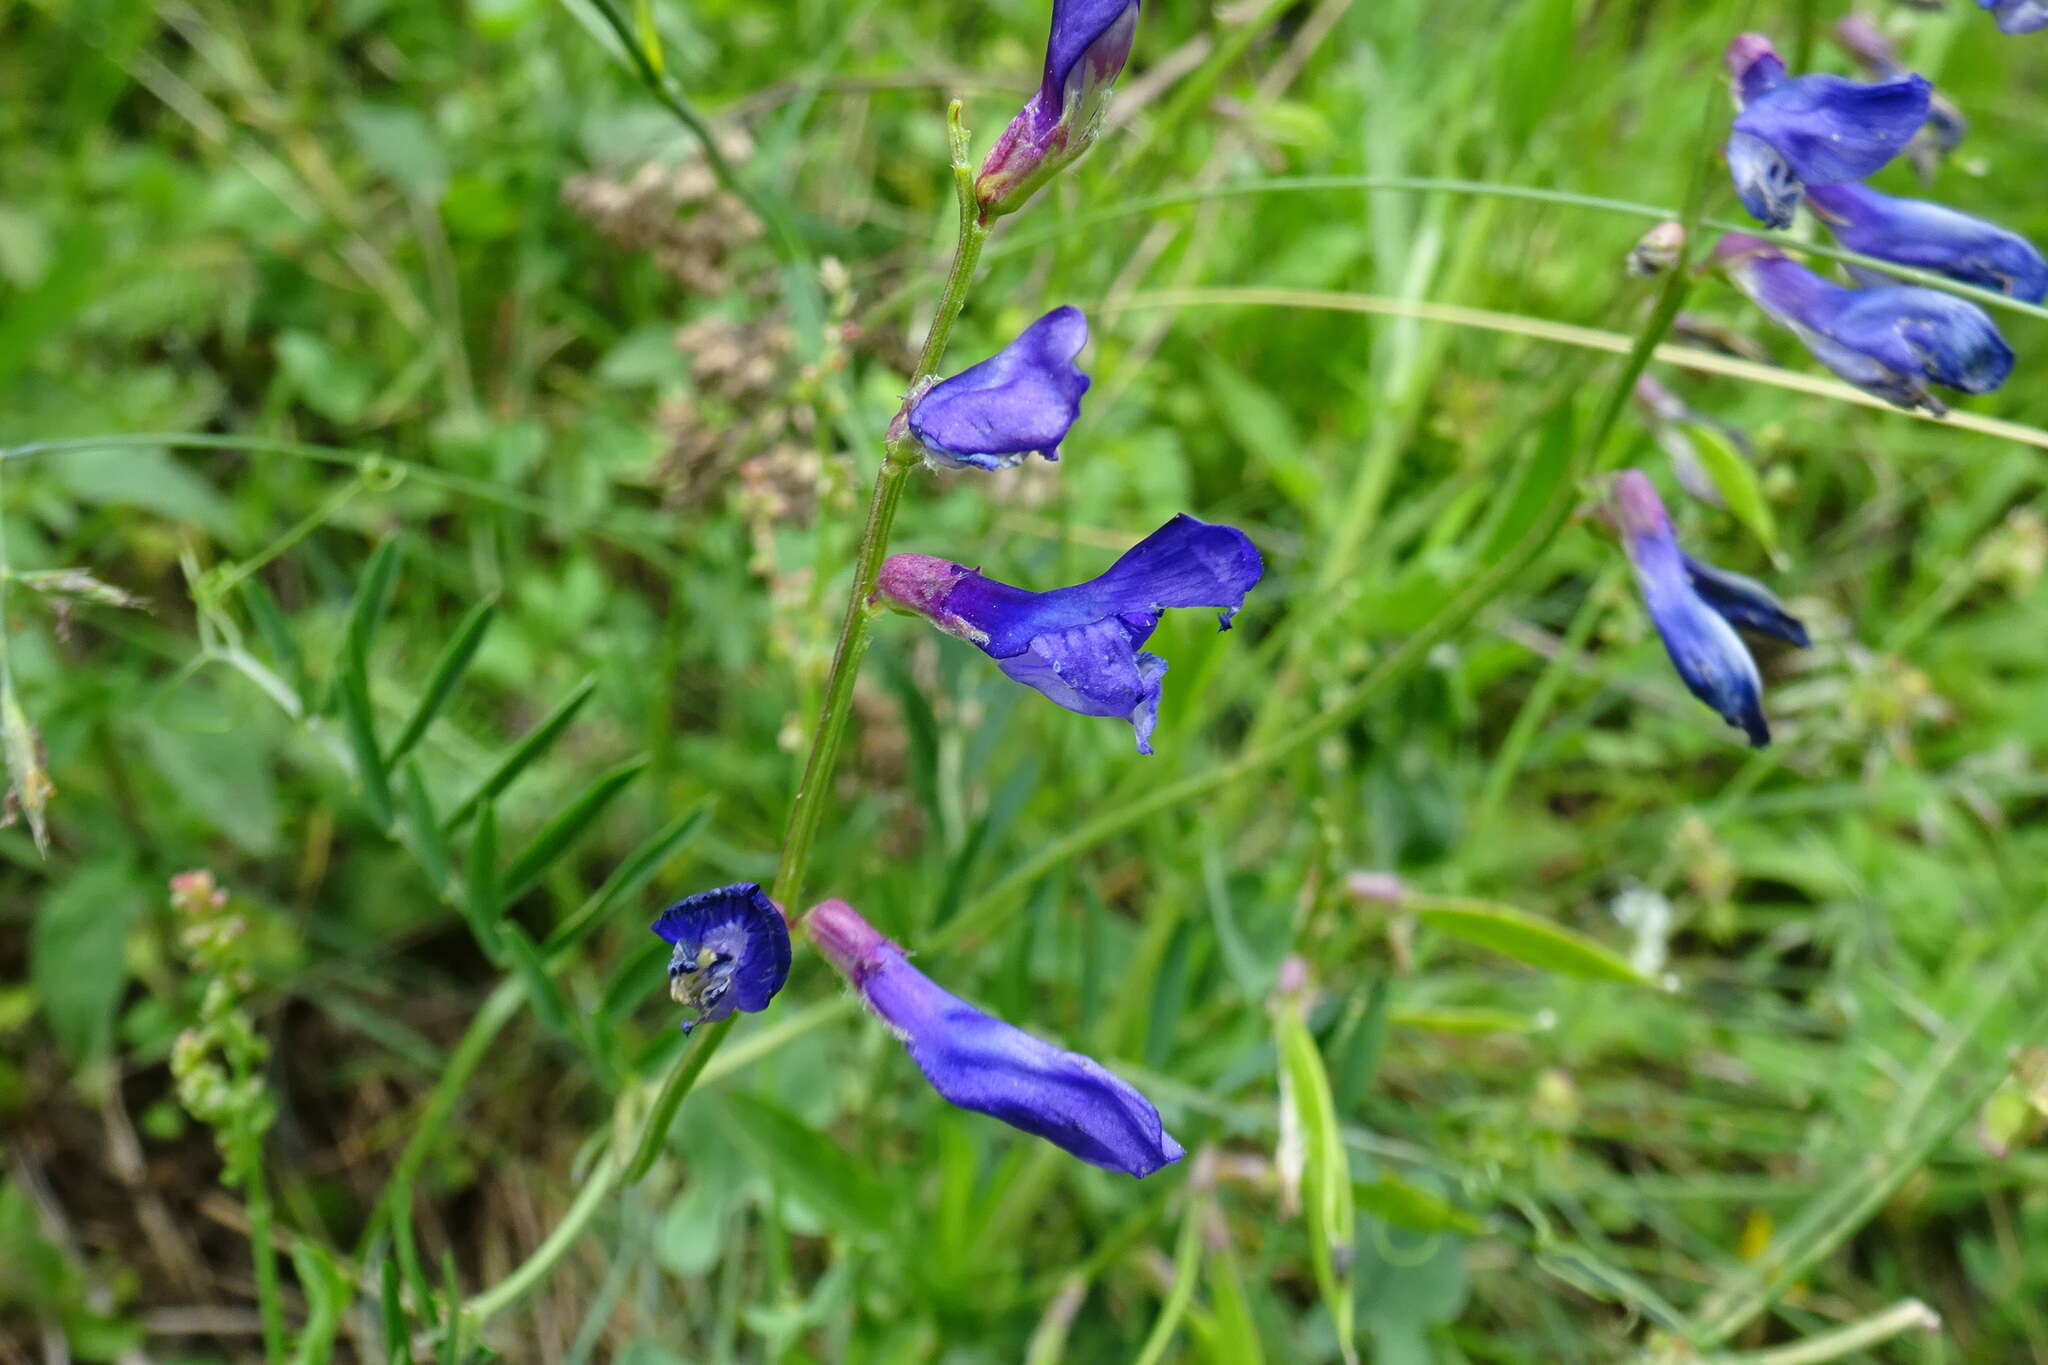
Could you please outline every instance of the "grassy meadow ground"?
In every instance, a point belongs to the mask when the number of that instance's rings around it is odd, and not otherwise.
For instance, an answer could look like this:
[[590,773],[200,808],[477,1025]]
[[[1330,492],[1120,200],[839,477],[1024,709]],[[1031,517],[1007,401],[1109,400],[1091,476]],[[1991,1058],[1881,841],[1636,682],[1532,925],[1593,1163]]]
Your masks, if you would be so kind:
[[[1061,302],[1090,314],[1093,387],[1059,465],[913,480],[893,542],[1039,587],[1081,579],[1178,510],[1244,527],[1268,566],[1232,633],[1174,614],[1157,757],[1136,758],[1126,726],[1060,711],[913,618],[880,621],[808,886],[852,901],[963,997],[1102,1060],[1153,1096],[1190,1158],[1138,1183],[942,1102],[806,948],[774,1009],[735,1024],[643,1179],[615,1188],[592,1175],[634,1142],[681,1047],[648,919],[685,892],[772,873],[878,450],[944,271],[953,214],[942,111],[954,95],[984,149],[1036,79],[1046,0],[662,0],[626,5],[786,236],[723,191],[591,1],[25,0],[0,13],[0,521],[12,757],[47,776],[47,854],[19,821],[0,836],[0,1360],[250,1360],[263,1351],[250,1222],[277,1248],[285,1328],[301,1358],[676,1362],[1337,1361],[1339,1303],[1374,1362],[2048,1362],[2048,1150],[2022,1080],[2048,1040],[2048,507],[2042,448],[1764,381],[1655,367],[1691,404],[1748,432],[1767,514],[1741,519],[1686,499],[1632,412],[1596,442],[1623,363],[1562,323],[1629,343],[1664,288],[1620,268],[1648,217],[1501,191],[1522,186],[1675,208],[1702,174],[1707,218],[1741,217],[1712,153],[1728,114],[1719,50],[1745,27],[1833,72],[1842,0],[1605,4],[1590,0],[1152,0],[1100,145],[993,238],[946,366],[958,370]],[[1777,744],[1754,754],[1681,688],[1599,520],[1597,469],[1649,469],[1695,552],[1772,582],[1813,627],[1812,649],[1762,651]],[[1929,194],[2048,241],[2048,36],[2003,39],[1975,5],[1872,11],[1972,122]],[[237,1112],[273,1111],[257,1185],[225,1186],[212,1134],[180,1105],[169,1067],[216,980],[269,1047]],[[1357,1219],[1347,1255],[1326,1256],[1331,1214],[1290,1210],[1275,1163],[1289,1008],[1272,1000],[1286,956],[1302,957],[1337,1140],[1309,1135],[1310,1179]],[[2019,371],[1967,412],[2048,429],[2048,324],[2003,312]],[[167,881],[199,868],[230,893],[232,973],[183,941]],[[1722,282],[1703,280],[1685,310],[1747,331],[1802,377],[1821,371]],[[1422,900],[1404,908],[1348,895],[1355,871],[1398,872]],[[77,568],[147,608],[81,598],[36,571]]]

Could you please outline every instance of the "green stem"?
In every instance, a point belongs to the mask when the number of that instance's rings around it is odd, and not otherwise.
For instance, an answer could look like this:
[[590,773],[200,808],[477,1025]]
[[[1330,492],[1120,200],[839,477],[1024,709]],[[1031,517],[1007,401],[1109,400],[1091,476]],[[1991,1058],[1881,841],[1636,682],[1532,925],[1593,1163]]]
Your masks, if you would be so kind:
[[[800,904],[808,863],[852,707],[856,678],[870,640],[873,612],[871,600],[909,474],[918,459],[915,443],[904,430],[902,413],[885,441],[884,457],[872,491],[819,720],[787,818],[771,897],[786,910]],[[963,305],[990,228],[979,220],[968,135],[960,120],[961,104],[956,99],[946,111],[958,218],[956,244],[951,267],[907,391],[914,396],[935,373]],[[650,1169],[682,1104],[731,1030],[713,1025],[688,1047],[665,1081],[634,1150],[621,1170],[627,1180],[637,1180]]]
[[1751,1352],[1710,1357],[1711,1365],[1818,1365],[1822,1362],[1840,1360],[1912,1330],[1930,1332],[1939,1330],[1942,1321],[1936,1312],[1918,1299],[1907,1299],[1870,1318],[1784,1346]]
[[275,1363],[286,1359],[286,1333],[273,1236],[272,1208],[263,1158],[261,1128],[248,1126],[245,1120],[237,1120],[245,1126],[236,1141],[242,1150],[237,1164],[244,1181],[246,1207],[266,1360]]
[[540,1283],[581,1234],[608,1195],[619,1183],[622,1167],[616,1153],[608,1152],[586,1179],[585,1186],[562,1219],[530,1256],[497,1284],[468,1300],[463,1306],[464,1318],[480,1323],[518,1300]]
[[[885,445],[884,458],[872,492],[820,716],[801,779],[791,805],[771,896],[787,909],[800,901],[809,858],[850,713],[858,670],[869,643],[874,610],[871,601],[909,473],[917,459],[914,440],[904,432],[901,413]],[[979,221],[966,133],[960,122],[960,102],[954,101],[947,112],[958,213],[958,231],[952,265],[907,391],[914,396],[936,372],[966,297],[989,227]]]

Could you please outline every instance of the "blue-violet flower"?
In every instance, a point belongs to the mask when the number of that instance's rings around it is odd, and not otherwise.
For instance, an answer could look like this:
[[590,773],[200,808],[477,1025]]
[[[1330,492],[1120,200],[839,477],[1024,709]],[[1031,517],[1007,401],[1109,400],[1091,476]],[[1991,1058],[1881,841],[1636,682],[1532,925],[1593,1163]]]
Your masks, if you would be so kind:
[[1095,140],[1115,81],[1127,62],[1135,38],[1140,0],[1055,0],[1041,84],[993,146],[980,169],[975,187],[983,222],[1019,208],[1050,177],[1081,156]]
[[1167,608],[1204,606],[1219,608],[1224,629],[1262,573],[1262,558],[1248,537],[1234,527],[1205,523],[1182,513],[1141,541],[1098,577],[1073,586],[1040,593],[1007,585],[960,564],[921,554],[893,554],[881,568],[877,595],[980,647],[1006,675],[1078,714],[1126,718],[1135,730],[1138,752],[1149,755],[1166,660],[1141,650]]
[[975,1008],[944,990],[910,964],[903,952],[843,901],[829,900],[813,908],[803,923],[817,946],[858,991],[864,1003],[903,1041],[910,1055],[942,1098],[959,1107],[982,1113],[1051,1142],[1085,1162],[1140,1178],[1182,1158],[1184,1150],[1165,1130],[1156,1108],[1137,1090],[1088,1057],[1053,1046]]
[[[1808,205],[1845,247],[1862,254],[1936,272],[1966,283],[1996,290],[2027,302],[2040,302],[2048,292],[2048,263],[2033,245],[2015,233],[1938,204],[1887,196],[1857,184],[1808,187]],[[1891,279],[1851,268],[1867,282],[1885,284]]]
[[1930,97],[1929,82],[1916,74],[1868,84],[1830,75],[1789,76],[1769,42],[1758,34],[1743,34],[1731,42],[1726,59],[1740,106],[1725,152],[1738,195],[1751,215],[1774,229],[1790,226],[1805,186],[1842,183],[1869,176],[1905,148],[1927,117]]
[[2010,35],[2030,34],[2048,27],[2048,4],[2040,0],[1977,0],[1980,6],[1993,14],[2000,32]]
[[1679,547],[1667,512],[1651,481],[1640,470],[1622,470],[1612,486],[1615,514],[1623,543],[1650,615],[1682,680],[1694,695],[1746,735],[1753,747],[1768,745],[1771,736],[1762,709],[1762,683],[1756,664],[1734,627],[1738,625],[1804,647],[1809,643],[1805,629],[1762,584],[1693,559]]
[[1061,442],[1079,416],[1080,401],[1092,382],[1073,363],[1089,338],[1086,319],[1078,309],[1065,305],[1042,316],[995,355],[931,387],[912,401],[907,414],[907,425],[933,467],[995,470],[1015,465],[1032,453],[1057,461]]
[[668,970],[671,998],[694,1012],[680,1024],[686,1035],[700,1023],[723,1021],[736,1011],[757,1012],[765,1009],[786,980],[791,964],[790,936],[783,914],[757,884],[748,881],[695,894],[667,908],[650,928],[673,948]]
[[1742,234],[1728,234],[1716,245],[1715,256],[1737,286],[1775,320],[1793,331],[1819,360],[1843,379],[1900,407],[1942,414],[1947,408],[1926,390],[1928,380],[1972,395],[1993,391],[2003,384],[2013,368],[2014,353],[1987,315],[1973,304],[1937,290],[1899,285],[1853,290],[1830,283],[1768,243]]

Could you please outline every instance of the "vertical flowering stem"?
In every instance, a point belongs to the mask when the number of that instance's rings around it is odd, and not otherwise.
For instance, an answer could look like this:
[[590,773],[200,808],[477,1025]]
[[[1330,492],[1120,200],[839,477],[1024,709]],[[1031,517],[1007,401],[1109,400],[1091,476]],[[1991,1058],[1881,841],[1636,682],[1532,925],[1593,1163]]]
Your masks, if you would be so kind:
[[[851,710],[856,678],[869,642],[874,611],[871,601],[908,476],[920,457],[901,412],[884,441],[884,455],[871,496],[820,715],[787,819],[771,898],[787,910],[800,904],[807,866]],[[980,216],[967,132],[961,122],[961,102],[949,104],[947,121],[958,214],[958,228],[952,265],[906,393],[914,396],[935,375],[961,310],[990,227]],[[607,1166],[607,1175],[636,1179],[650,1168],[685,1097],[729,1031],[721,1026],[698,1029],[664,1083],[628,1162]]]
[[[869,643],[874,609],[870,603],[908,475],[919,459],[914,438],[909,436],[900,413],[886,440],[856,558],[854,574],[826,686],[821,714],[789,814],[771,897],[787,908],[800,901],[809,857],[851,710],[856,676]],[[952,266],[907,391],[914,395],[936,373],[952,329],[963,306],[989,227],[978,214],[967,134],[960,121],[960,101],[950,104],[947,117],[958,208],[958,232]]]

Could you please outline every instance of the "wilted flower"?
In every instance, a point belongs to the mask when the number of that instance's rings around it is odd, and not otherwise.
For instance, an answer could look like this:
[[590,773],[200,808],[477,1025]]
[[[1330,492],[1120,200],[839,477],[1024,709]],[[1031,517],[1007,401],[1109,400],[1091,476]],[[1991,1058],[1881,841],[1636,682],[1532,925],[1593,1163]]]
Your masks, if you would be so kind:
[[2048,5],[2041,0],[1977,0],[1981,7],[1992,13],[2001,32],[2010,35],[2028,34],[2048,28]]
[[1740,106],[1725,153],[1738,194],[1750,214],[1771,227],[1789,227],[1806,186],[1843,183],[1869,176],[1903,150],[1927,117],[1930,94],[1929,82],[1915,74],[1870,84],[1829,75],[1787,76],[1783,62],[1762,36],[1744,33],[1731,42],[1726,57]]
[[1053,1046],[975,1008],[944,990],[911,965],[901,950],[843,901],[829,900],[813,908],[803,923],[820,951],[850,981],[868,1007],[903,1040],[911,1056],[940,1095],[954,1105],[988,1115],[1047,1140],[1096,1167],[1142,1177],[1183,1157],[1183,1147],[1165,1132],[1158,1111],[1142,1094],[1088,1057]]
[[1669,517],[1649,478],[1639,470],[1622,470],[1613,483],[1613,501],[1621,538],[1649,612],[1674,665],[1689,690],[1732,725],[1743,730],[1755,748],[1769,744],[1770,734],[1762,709],[1761,678],[1753,658],[1734,628],[1738,625],[1803,647],[1809,642],[1805,629],[1762,584],[1693,559],[1679,547]]
[[674,946],[668,969],[671,999],[695,1012],[680,1024],[686,1035],[700,1023],[723,1021],[736,1011],[757,1012],[765,1009],[786,980],[792,959],[788,928],[781,911],[756,883],[744,882],[701,892],[670,906],[651,926],[652,932]]
[[[1890,197],[1857,184],[1809,187],[1808,205],[1845,247],[1865,255],[1932,271],[2029,302],[2039,302],[2048,292],[2048,263],[2032,244],[2011,231],[1935,203]],[[1872,272],[1854,272],[1872,283],[1890,282]]]
[[[1941,163],[1959,146],[1969,126],[1959,108],[1937,89],[1930,92],[1928,118],[1903,153],[1923,183],[1930,181]],[[1855,14],[1841,19],[1835,29],[1836,42],[1876,80],[1893,80],[1910,74],[1900,61],[1891,45],[1870,21]]]
[[1121,717],[1133,724],[1139,753],[1149,754],[1166,660],[1141,650],[1167,608],[1204,606],[1220,608],[1223,629],[1262,574],[1262,558],[1248,537],[1233,527],[1205,523],[1182,513],[1140,542],[1097,578],[1069,587],[1039,593],[1004,584],[968,567],[926,554],[896,554],[884,562],[877,595],[897,606],[926,617],[941,629],[978,646],[1011,678],[1041,692],[1060,705],[1083,715]]
[[982,165],[975,186],[983,221],[1018,209],[1050,177],[1081,156],[1095,140],[1114,83],[1129,57],[1139,16],[1140,0],[1055,0],[1042,83],[1003,132]]
[[1715,256],[1737,286],[1777,322],[1793,330],[1819,360],[1843,379],[1900,407],[1944,414],[1946,407],[1926,390],[1928,380],[1972,395],[1994,391],[2010,376],[2014,354],[1987,315],[1971,303],[1936,290],[1896,285],[1854,291],[1828,282],[1765,241],[1730,233],[1717,245]]
[[931,387],[915,399],[908,411],[908,426],[934,467],[995,470],[1015,465],[1032,453],[1057,461],[1060,444],[1078,417],[1080,401],[1092,382],[1072,363],[1089,339],[1086,319],[1078,309],[1065,305],[1044,315],[995,355]]

